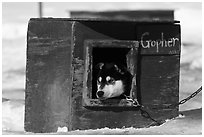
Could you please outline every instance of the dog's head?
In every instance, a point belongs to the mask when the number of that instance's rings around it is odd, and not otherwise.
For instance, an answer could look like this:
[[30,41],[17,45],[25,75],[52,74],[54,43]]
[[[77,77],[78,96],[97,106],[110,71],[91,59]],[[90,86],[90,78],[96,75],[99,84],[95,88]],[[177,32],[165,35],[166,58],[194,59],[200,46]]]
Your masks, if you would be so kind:
[[97,66],[98,70],[99,68],[97,79],[97,90],[96,94],[97,98],[101,99],[102,100],[110,98],[117,97],[123,94],[124,92],[124,85],[123,78],[122,78],[124,73],[116,64],[112,63],[99,63]]

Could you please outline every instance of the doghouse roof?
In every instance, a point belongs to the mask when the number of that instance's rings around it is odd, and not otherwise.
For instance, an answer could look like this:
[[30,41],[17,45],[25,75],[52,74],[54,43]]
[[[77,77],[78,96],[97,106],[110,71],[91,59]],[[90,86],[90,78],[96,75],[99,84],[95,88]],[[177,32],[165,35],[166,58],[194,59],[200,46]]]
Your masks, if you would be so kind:
[[169,24],[180,23],[180,21],[174,20],[165,20],[155,19],[151,20],[143,19],[145,20],[129,19],[110,19],[106,18],[102,19],[96,18],[55,18],[50,17],[46,18],[31,18],[30,21],[50,21],[48,20],[52,21],[50,20],[61,21],[71,21],[86,22],[90,22],[88,21],[95,22],[132,22],[145,24],[148,23],[167,23]]

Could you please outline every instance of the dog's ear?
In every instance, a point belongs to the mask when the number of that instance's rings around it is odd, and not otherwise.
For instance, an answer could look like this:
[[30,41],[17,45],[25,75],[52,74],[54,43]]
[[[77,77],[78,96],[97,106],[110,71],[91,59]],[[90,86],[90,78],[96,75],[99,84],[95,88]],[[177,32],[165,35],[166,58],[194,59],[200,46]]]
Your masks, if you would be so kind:
[[115,64],[114,63],[114,67],[118,72],[119,70],[119,69],[117,65]]
[[96,66],[97,69],[102,69],[102,68],[104,65],[104,63],[98,63]]
[[114,67],[116,70],[117,71],[122,74],[124,74],[124,73],[115,63]]

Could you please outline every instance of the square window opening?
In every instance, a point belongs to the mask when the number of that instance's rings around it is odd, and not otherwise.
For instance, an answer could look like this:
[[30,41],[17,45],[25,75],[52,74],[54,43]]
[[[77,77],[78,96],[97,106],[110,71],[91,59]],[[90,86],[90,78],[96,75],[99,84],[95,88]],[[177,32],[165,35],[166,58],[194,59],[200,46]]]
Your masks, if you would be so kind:
[[[85,59],[85,67],[83,85],[83,106],[90,109],[94,109],[100,107],[101,109],[104,108],[104,110],[112,110],[115,106],[117,111],[119,107],[123,110],[129,110],[136,105],[132,103],[139,101],[141,97],[137,86],[138,84],[137,76],[138,56],[138,43],[134,41],[114,40],[86,40],[85,43],[84,57]],[[99,63],[105,63],[103,69],[106,68],[106,73],[108,70],[109,74],[113,81],[113,83],[111,83],[106,80],[108,76],[102,74],[102,78],[104,85],[111,85],[112,87],[116,86],[115,81],[119,82],[123,86],[119,86],[120,88],[114,91],[113,90],[105,89],[110,93],[117,93],[117,95],[111,96],[108,95],[100,97],[97,92],[98,88],[97,82],[99,74],[99,70],[104,71],[98,68],[97,68]],[[114,63],[108,67],[109,69],[107,68],[106,63]],[[101,86],[102,81],[99,81],[99,86]],[[118,68],[114,65],[115,63],[118,67]],[[113,70],[113,71],[109,72],[109,70]],[[119,73],[123,71],[125,73]],[[104,87],[100,87],[101,90]],[[128,80],[124,78],[129,78]]]
[[[100,63],[110,63],[119,64],[119,65],[124,67],[128,69],[129,67],[127,61],[128,63],[128,53],[130,52],[131,48],[125,47],[113,47],[109,46],[111,47],[93,47],[92,50],[92,89],[91,94],[90,94],[92,99],[97,99],[97,94],[96,96],[97,88],[97,83],[98,71],[95,67]],[[111,98],[109,99],[122,99],[122,96],[124,97],[124,95],[126,96],[130,96],[130,93],[132,82],[126,84],[130,84],[124,86],[130,86],[130,88],[128,92],[127,90],[121,97]]]

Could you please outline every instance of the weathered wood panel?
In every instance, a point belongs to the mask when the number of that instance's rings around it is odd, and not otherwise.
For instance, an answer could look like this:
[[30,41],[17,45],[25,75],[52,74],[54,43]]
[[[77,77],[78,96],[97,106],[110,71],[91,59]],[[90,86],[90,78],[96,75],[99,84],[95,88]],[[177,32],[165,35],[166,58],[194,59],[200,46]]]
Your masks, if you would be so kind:
[[141,78],[141,95],[142,103],[144,106],[147,105],[149,106],[154,105],[162,105],[160,106],[167,104],[175,104],[176,101],[177,103],[179,99],[178,90],[178,86],[179,82],[178,80],[178,76],[171,78],[154,78],[148,77],[150,78]]
[[27,46],[27,54],[26,77],[26,83],[25,116],[25,131],[30,132],[56,132],[59,126],[65,126],[69,125],[70,115],[70,101],[72,86],[71,76],[72,72],[71,65],[71,32],[72,22],[56,21],[47,21],[43,20],[37,21],[35,19],[31,19],[29,23],[28,29]]
[[[141,95],[141,103],[150,107],[152,106],[156,107],[163,106],[171,104],[174,104],[179,101],[179,83],[180,61],[180,47],[181,43],[180,36],[180,26],[171,24],[153,24],[149,25],[145,24],[140,24],[137,28],[138,34],[137,32],[137,37],[139,41],[140,47],[140,57],[138,67],[139,65],[138,71],[139,69],[138,76],[138,82],[139,88]],[[176,115],[179,113],[175,113],[175,117]],[[178,107],[176,108],[178,112]]]
[[80,129],[97,129],[106,127],[113,128],[132,127],[142,127],[146,126],[153,121],[144,118],[137,112],[139,111],[132,112],[134,111],[120,111],[116,112],[112,111],[95,111],[87,109],[85,110],[81,109],[83,110],[77,112],[77,116],[75,117],[73,117],[73,130]]
[[141,78],[172,78],[178,76],[179,76],[180,62],[180,55],[176,55],[170,56],[166,55],[160,56],[150,55],[152,56],[141,56],[141,74]]
[[137,29],[137,39],[139,42],[141,49],[141,54],[143,55],[150,54],[159,55],[157,54],[170,55],[179,55],[180,53],[180,47],[181,43],[180,36],[180,25],[172,24],[161,24],[157,23],[159,24],[138,24]]
[[174,11],[172,10],[131,10],[122,10],[118,11],[103,11],[99,12],[85,11],[71,11],[70,13],[71,17],[76,18],[100,18],[105,19],[103,18],[118,19],[127,19],[144,20],[150,20],[150,21],[155,19],[160,20],[174,20]]

